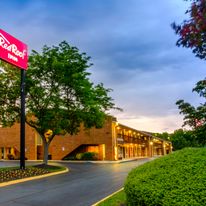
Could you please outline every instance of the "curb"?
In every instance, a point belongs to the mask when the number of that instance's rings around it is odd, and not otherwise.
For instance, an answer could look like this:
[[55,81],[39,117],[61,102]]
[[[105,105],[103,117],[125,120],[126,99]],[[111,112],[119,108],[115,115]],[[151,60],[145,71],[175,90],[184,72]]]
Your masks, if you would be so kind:
[[65,170],[57,172],[50,173],[48,174],[42,175],[31,177],[20,179],[16,180],[12,180],[7,182],[0,183],[0,188],[3,187],[11,185],[20,183],[33,180],[41,179],[47,177],[53,176],[65,173],[66,173],[70,170],[67,168]]
[[79,161],[75,160],[49,160],[49,162],[53,162],[66,163],[85,163],[100,164],[119,164],[128,162],[137,161],[143,159],[147,159],[151,157],[139,157],[137,158],[128,159],[122,160],[117,160],[113,161],[111,160],[100,160],[94,161],[86,160],[82,161],[84,160],[77,160]]
[[124,187],[115,192],[107,196],[99,201],[92,205],[90,206],[96,206],[101,203],[108,199],[112,196],[121,191],[125,188]]

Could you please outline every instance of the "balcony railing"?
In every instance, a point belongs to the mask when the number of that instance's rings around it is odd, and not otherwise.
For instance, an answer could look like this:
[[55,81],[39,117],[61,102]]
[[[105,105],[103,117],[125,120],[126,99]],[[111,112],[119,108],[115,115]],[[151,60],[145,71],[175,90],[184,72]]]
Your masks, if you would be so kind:
[[146,137],[133,137],[126,135],[121,134],[117,134],[117,142],[120,143],[132,143],[141,144],[145,143],[143,144],[148,144],[149,142],[150,141],[144,138]]

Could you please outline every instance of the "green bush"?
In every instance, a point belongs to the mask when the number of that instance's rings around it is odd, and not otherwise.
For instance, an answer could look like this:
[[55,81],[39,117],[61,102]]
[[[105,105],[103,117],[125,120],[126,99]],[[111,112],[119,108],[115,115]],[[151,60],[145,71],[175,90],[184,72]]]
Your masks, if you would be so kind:
[[77,153],[76,155],[76,159],[79,160],[83,159],[82,158],[83,153]]
[[84,160],[97,160],[97,153],[93,152],[85,152],[83,153],[82,154],[81,159]]
[[12,154],[8,154],[7,157],[9,160],[14,160],[15,159],[13,155]]
[[94,152],[85,152],[83,153],[78,153],[74,156],[67,156],[62,159],[64,160],[98,160],[98,154]]
[[201,206],[206,205],[206,148],[187,148],[147,163],[139,167],[132,170],[129,174],[125,183],[125,190],[127,198],[128,205],[137,206]]
[[76,156],[67,156],[62,159],[63,160],[76,160]]

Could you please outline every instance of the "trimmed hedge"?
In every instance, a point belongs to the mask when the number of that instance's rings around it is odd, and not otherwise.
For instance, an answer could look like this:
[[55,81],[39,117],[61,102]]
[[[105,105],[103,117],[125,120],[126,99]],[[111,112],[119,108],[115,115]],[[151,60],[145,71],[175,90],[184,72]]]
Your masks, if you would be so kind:
[[85,152],[83,153],[77,153],[76,156],[76,160],[97,160],[98,159],[97,156],[98,154],[94,152]]
[[206,148],[188,148],[181,150],[147,163],[132,170],[129,174],[125,183],[125,187],[124,188],[126,193],[128,205],[137,206],[201,206],[206,205]]
[[83,153],[78,153],[74,156],[67,156],[62,159],[64,160],[98,160],[98,153],[92,152],[85,152]]
[[81,160],[97,160],[97,153],[93,152],[84,152],[83,154],[82,152]]

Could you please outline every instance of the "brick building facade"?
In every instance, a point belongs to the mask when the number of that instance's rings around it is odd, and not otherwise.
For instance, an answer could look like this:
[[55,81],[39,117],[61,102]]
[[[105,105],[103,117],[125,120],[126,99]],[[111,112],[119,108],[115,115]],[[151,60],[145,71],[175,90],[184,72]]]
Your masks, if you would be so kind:
[[[164,155],[172,151],[172,146],[170,142],[151,135],[150,133],[140,131],[118,123],[114,118],[110,118],[105,123],[104,127],[100,129],[93,128],[89,129],[80,128],[80,132],[76,135],[72,135],[56,136],[50,145],[49,150],[49,157],[54,160],[60,160],[66,157],[75,157],[77,153],[88,152],[96,152],[98,160],[115,160],[146,156]],[[10,128],[0,128],[0,159],[19,158],[20,139],[19,124],[16,124]],[[25,151],[27,159],[32,160],[42,159],[43,155],[43,149],[42,142],[39,136],[32,127],[26,126],[26,142]]]

